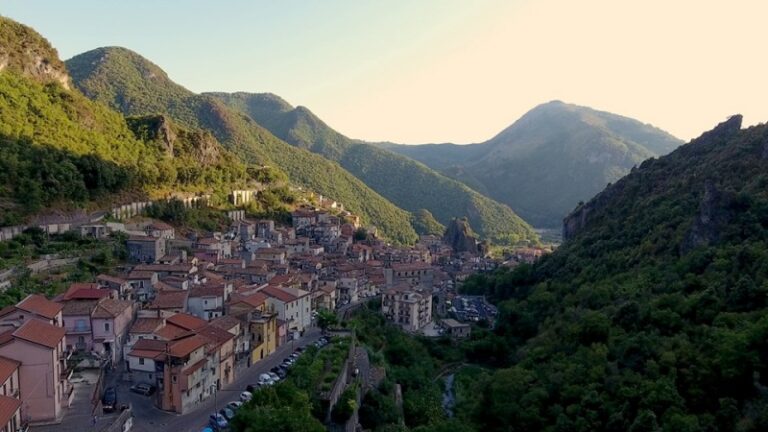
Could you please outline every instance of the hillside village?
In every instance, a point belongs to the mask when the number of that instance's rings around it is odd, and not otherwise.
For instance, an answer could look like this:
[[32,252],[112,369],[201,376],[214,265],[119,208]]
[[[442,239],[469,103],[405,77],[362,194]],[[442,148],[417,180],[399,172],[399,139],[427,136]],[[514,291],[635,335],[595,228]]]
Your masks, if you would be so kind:
[[[227,231],[181,234],[175,227],[161,221],[138,217],[115,222],[86,223],[67,227],[88,238],[109,239],[117,235],[124,239],[128,259],[90,282],[70,284],[64,292],[50,299],[35,293],[0,311],[0,380],[5,380],[0,397],[0,423],[16,430],[27,424],[54,424],[69,416],[76,390],[72,374],[86,363],[102,371],[94,394],[101,394],[110,376],[118,376],[129,385],[146,384],[158,390],[153,403],[160,410],[184,414],[234,382],[239,371],[246,370],[316,327],[318,310],[342,313],[375,297],[385,318],[408,332],[468,337],[470,321],[495,317],[490,304],[484,315],[484,300],[462,299],[455,294],[462,281],[475,272],[493,270],[502,263],[473,251],[457,252],[438,236],[422,236],[414,247],[393,246],[375,235],[375,228],[361,228],[358,216],[340,210],[340,204],[320,198],[325,208],[304,205],[290,213],[290,225],[281,225],[274,220],[246,218],[244,210],[226,211],[230,224]],[[94,397],[94,413],[102,399]]]

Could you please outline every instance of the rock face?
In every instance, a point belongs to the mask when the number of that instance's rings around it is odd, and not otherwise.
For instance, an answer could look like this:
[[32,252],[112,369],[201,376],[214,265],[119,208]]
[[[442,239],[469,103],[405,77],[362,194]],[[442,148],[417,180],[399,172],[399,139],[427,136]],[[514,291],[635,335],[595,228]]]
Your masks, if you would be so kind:
[[58,56],[57,52],[48,41],[32,29],[7,18],[0,16],[0,71],[6,68],[43,83],[56,82],[70,90],[70,79],[65,66]]
[[460,219],[453,219],[448,225],[442,240],[451,246],[455,252],[467,252],[477,254],[478,252],[478,244],[477,239],[473,234],[472,230],[466,218]]
[[732,199],[729,194],[721,192],[712,181],[707,181],[705,185],[705,189],[700,201],[699,210],[693,223],[687,234],[683,243],[680,248],[682,255],[699,246],[706,246],[717,242],[720,238],[721,228],[730,222],[733,212],[729,210]]

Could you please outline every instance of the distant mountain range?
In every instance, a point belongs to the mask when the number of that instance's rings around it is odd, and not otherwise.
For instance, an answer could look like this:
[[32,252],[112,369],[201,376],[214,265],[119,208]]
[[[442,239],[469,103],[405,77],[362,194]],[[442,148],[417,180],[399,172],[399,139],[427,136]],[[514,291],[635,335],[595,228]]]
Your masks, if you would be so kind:
[[[87,96],[104,103],[128,115],[155,113],[167,114],[182,124],[211,130],[221,142],[246,160],[275,164],[285,170],[290,179],[341,201],[352,210],[377,223],[389,235],[402,241],[413,239],[411,224],[414,216],[388,207],[381,197],[408,212],[426,210],[443,224],[455,217],[467,217],[475,230],[485,237],[506,242],[537,239],[535,232],[507,206],[499,203],[411,159],[347,138],[332,129],[304,107],[295,108],[272,94],[222,93],[195,94],[170,80],[163,70],[138,54],[124,48],[108,47],[90,51],[74,57],[66,62],[76,86]],[[366,192],[367,188],[373,189],[381,198]]]
[[336,162],[383,196],[400,207],[414,213],[426,210],[441,224],[445,225],[454,218],[466,216],[472,227],[485,237],[499,241],[513,242],[535,236],[528,225],[509,208],[471,189],[458,181],[449,178],[409,158],[346,137],[331,128],[305,107],[293,107],[278,96],[271,94],[231,93],[207,93],[231,107],[247,114],[254,120],[283,140],[297,147],[306,149]]
[[629,172],[632,167],[649,158],[666,154],[681,144],[680,140],[657,128],[626,117],[556,101],[535,107],[512,125],[484,143],[468,145],[442,144],[418,145],[378,144],[379,146],[412,158],[464,183],[483,194],[508,205],[530,223],[540,227],[559,227],[564,217],[581,201],[587,200]]

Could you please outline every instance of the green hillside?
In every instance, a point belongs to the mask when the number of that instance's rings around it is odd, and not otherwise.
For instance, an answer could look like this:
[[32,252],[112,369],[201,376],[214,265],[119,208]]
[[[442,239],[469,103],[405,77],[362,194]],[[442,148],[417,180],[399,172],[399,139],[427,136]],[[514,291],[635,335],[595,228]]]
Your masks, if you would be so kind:
[[423,209],[428,210],[440,223],[445,224],[455,217],[468,217],[472,225],[482,236],[501,242],[516,242],[522,240],[532,240],[537,238],[533,230],[508,207],[484,196],[461,183],[440,174],[425,166],[410,159],[376,147],[350,139],[332,129],[305,107],[293,107],[277,96],[269,94],[233,93],[209,93],[231,107],[245,113],[283,140],[293,145],[319,154],[336,162],[377,192],[403,209],[413,212]]
[[366,223],[374,223],[385,236],[395,241],[407,243],[415,241],[416,235],[409,222],[411,216],[385,199],[337,164],[303,149],[298,149],[285,143],[244,114],[228,107],[211,96],[195,94],[173,82],[160,68],[132,51],[123,48],[109,47],[96,49],[79,55],[66,62],[74,83],[88,97],[106,104],[128,115],[165,114],[187,127],[201,128],[209,131],[224,145],[244,161],[273,166],[283,170],[293,182],[340,201],[350,210],[360,215]]
[[[0,18],[0,38],[4,41],[3,54],[9,67],[0,72],[0,173],[0,225],[20,224],[26,217],[46,207],[67,208],[83,206],[97,199],[103,204],[124,194],[142,196],[164,190],[199,191],[223,191],[231,185],[244,185],[249,179],[244,166],[218,144],[212,136],[184,129],[163,118],[135,118],[127,121],[122,115],[84,97],[79,91],[66,89],[63,84],[69,81],[61,62],[48,42],[31,29],[4,18]],[[149,138],[150,131],[157,138],[161,132],[165,143]],[[38,64],[50,65],[44,70],[33,66]]]
[[498,201],[506,204],[536,227],[558,227],[565,216],[581,201],[587,200],[626,174],[634,166],[651,157],[666,154],[679,145],[680,141],[663,131],[635,120],[609,113],[555,101],[534,108],[512,125],[490,140],[480,144],[467,145],[437,144],[419,146],[390,144],[384,143],[379,146],[415,159],[460,181]]
[[473,278],[464,286],[468,292],[483,293],[503,302],[492,355],[507,367],[496,372],[485,383],[473,415],[480,430],[657,431],[768,431],[768,301],[768,126],[762,125],[740,130],[741,116],[736,116],[667,156],[647,161],[566,218],[566,244],[536,265]]

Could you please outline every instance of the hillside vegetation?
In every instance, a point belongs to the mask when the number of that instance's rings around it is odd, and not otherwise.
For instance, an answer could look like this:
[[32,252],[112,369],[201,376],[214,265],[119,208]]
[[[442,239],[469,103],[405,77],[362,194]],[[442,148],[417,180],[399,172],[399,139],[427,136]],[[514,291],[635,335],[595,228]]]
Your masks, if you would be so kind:
[[587,200],[629,172],[632,167],[651,157],[666,154],[682,143],[678,139],[656,128],[622,116],[556,101],[535,107],[512,125],[485,143],[469,145],[437,144],[423,146],[384,144],[380,146],[412,158],[463,182],[474,189],[500,202],[507,204],[527,221],[538,227],[558,227],[565,216],[581,201]]
[[296,148],[282,141],[245,114],[230,108],[211,96],[195,94],[170,80],[164,71],[139,55],[125,48],[110,47],[96,49],[79,55],[66,62],[74,83],[88,97],[106,104],[128,115],[165,114],[185,126],[208,130],[225,146],[244,161],[277,167],[285,172],[291,181],[342,202],[349,210],[360,215],[364,222],[375,224],[384,235],[395,241],[406,243],[413,242],[417,237],[409,222],[410,215],[381,196],[337,164],[306,150]]
[[521,240],[535,240],[537,234],[508,207],[480,194],[463,184],[410,159],[365,143],[350,139],[334,130],[306,108],[300,106],[295,108],[276,95],[241,93],[209,93],[231,107],[245,113],[283,140],[294,146],[314,152],[336,162],[377,192],[400,207],[411,212],[426,208],[439,223],[446,224],[454,217],[468,217],[481,235],[499,242],[514,243]]
[[768,125],[740,130],[741,116],[736,116],[667,156],[649,160],[570,215],[566,221],[568,240],[563,247],[537,264],[469,279],[465,291],[486,294],[501,302],[502,315],[491,354],[508,367],[495,372],[486,382],[473,417],[481,431],[529,430],[608,431],[760,431],[768,429],[768,401],[765,397],[768,379]]

